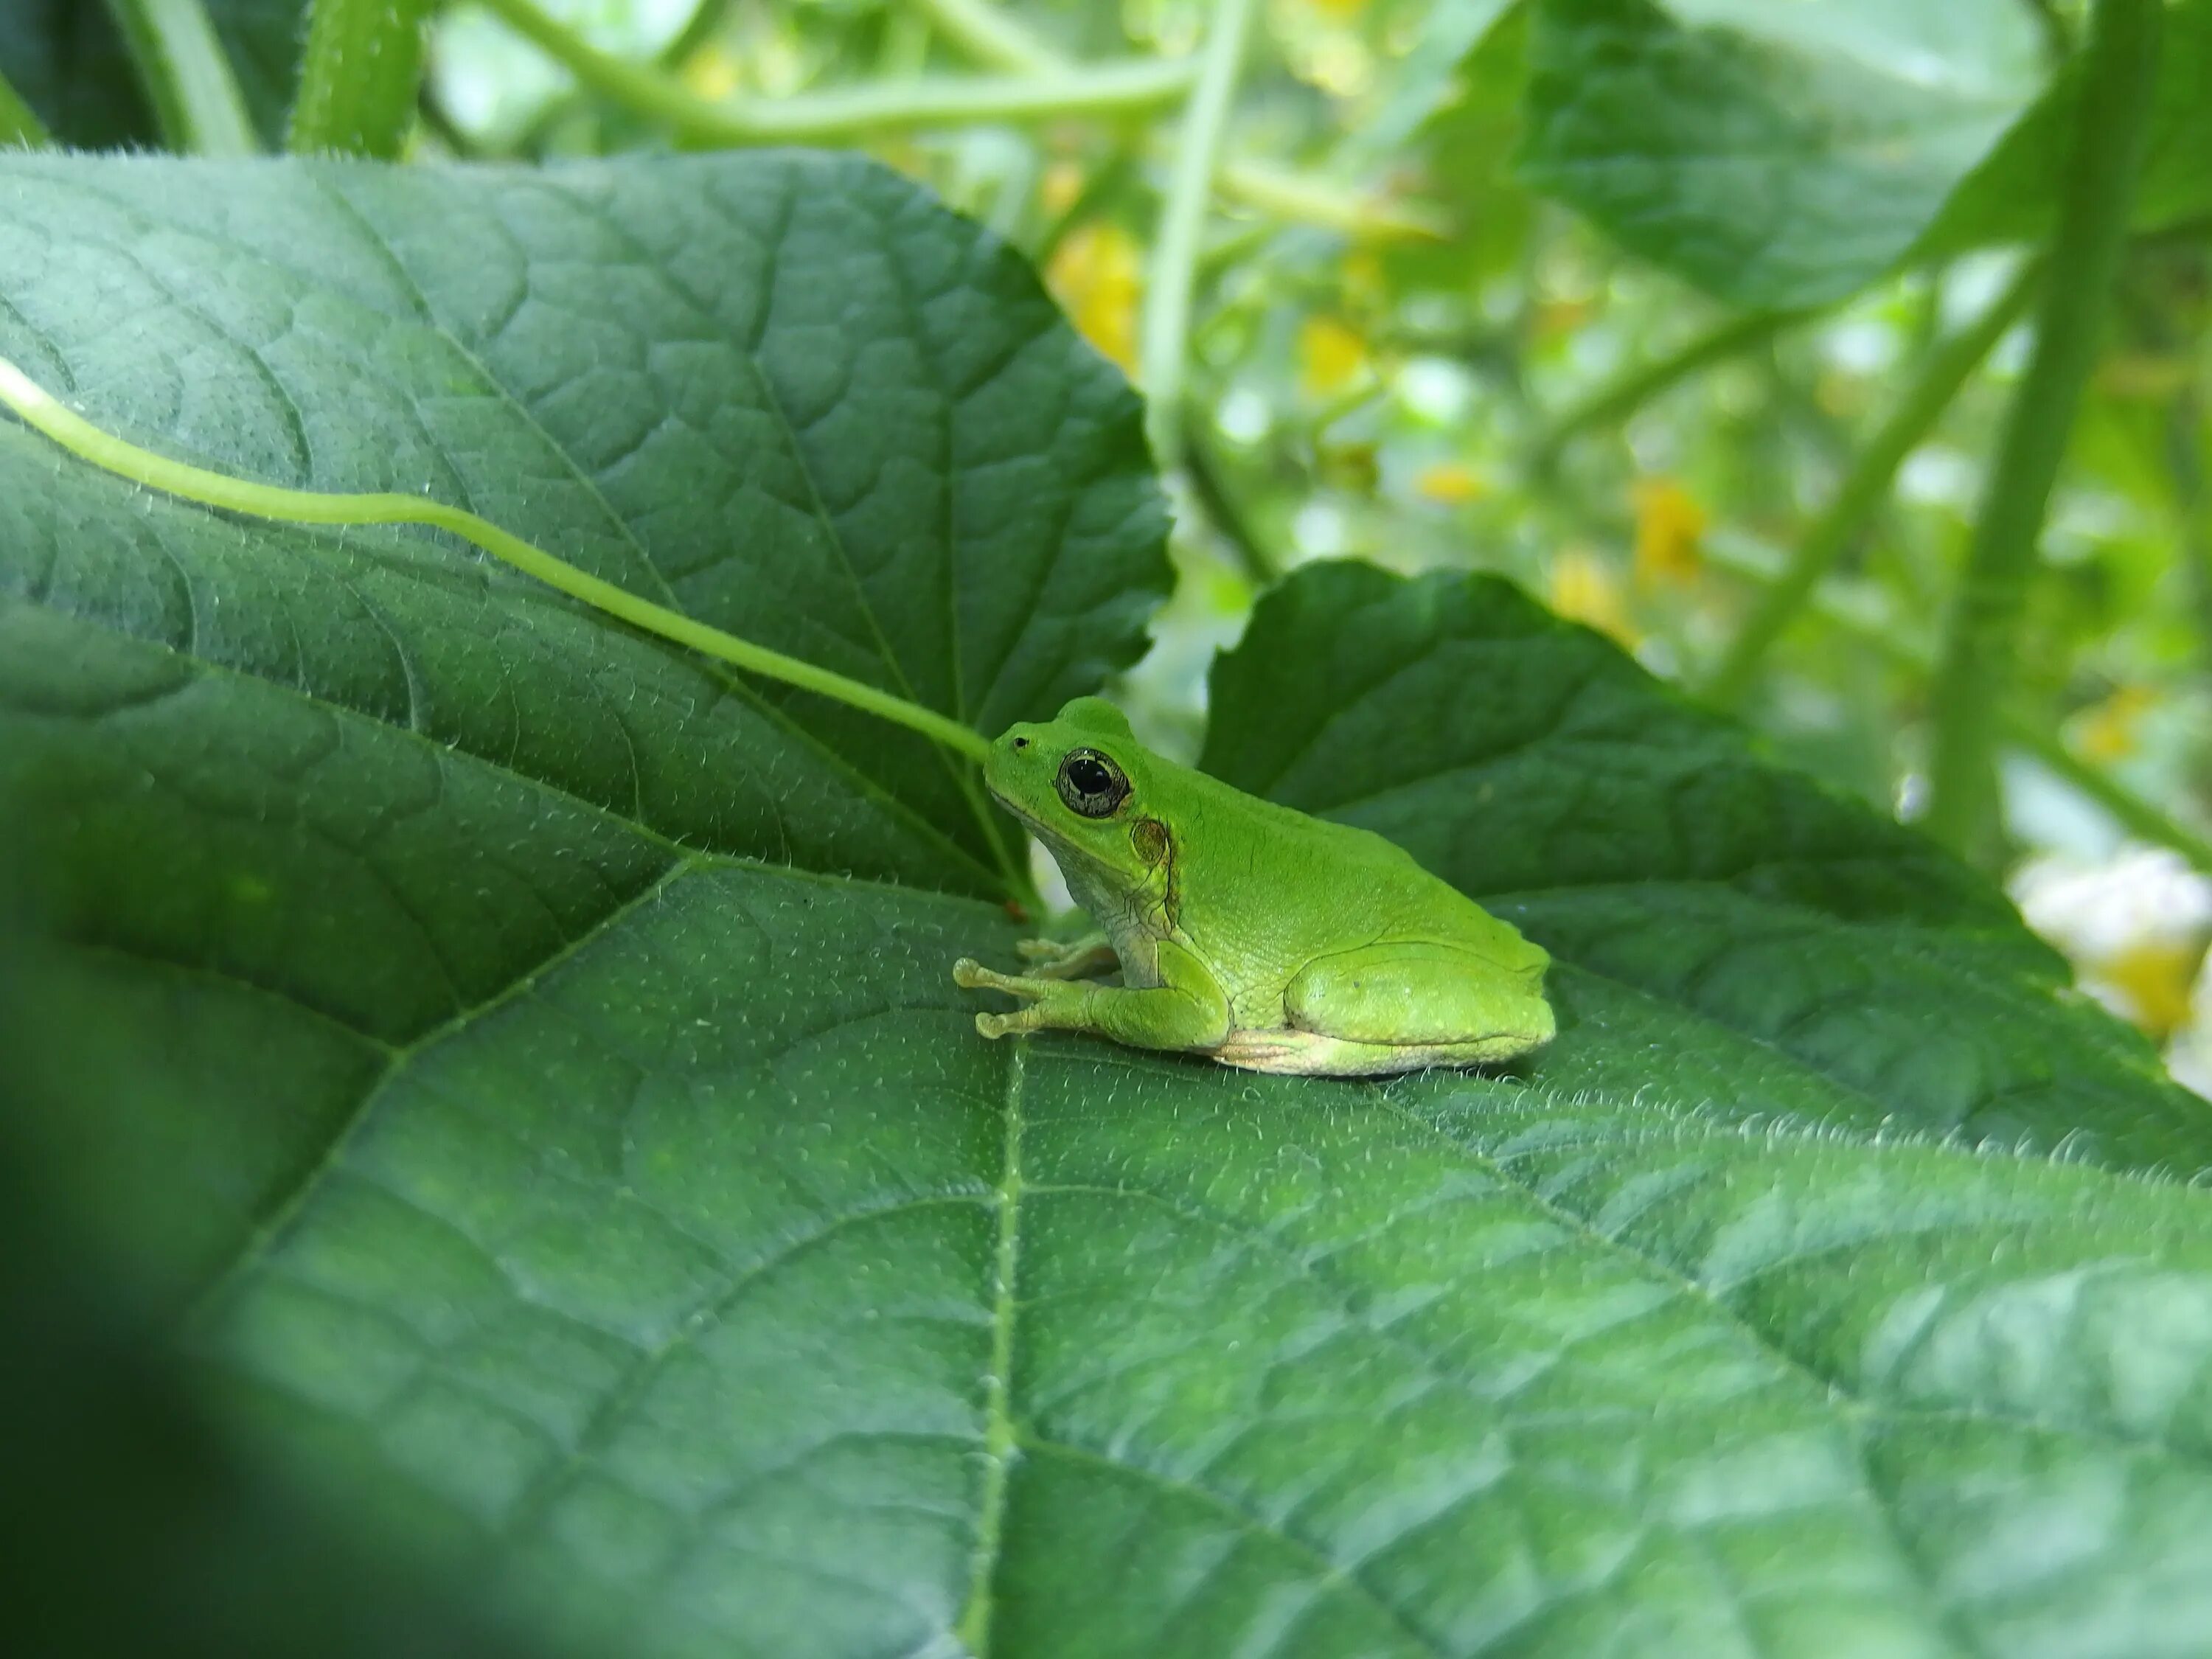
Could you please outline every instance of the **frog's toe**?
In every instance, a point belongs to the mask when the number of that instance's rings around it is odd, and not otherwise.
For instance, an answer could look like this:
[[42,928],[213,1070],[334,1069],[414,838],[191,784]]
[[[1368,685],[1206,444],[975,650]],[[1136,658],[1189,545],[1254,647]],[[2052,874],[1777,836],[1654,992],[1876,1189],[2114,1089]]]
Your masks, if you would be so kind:
[[972,958],[962,957],[953,964],[952,974],[956,984],[964,988],[981,988],[987,987],[993,976],[981,963]]
[[980,1013],[975,1018],[975,1029],[986,1039],[997,1039],[1010,1034],[1013,1028],[1012,1023],[1007,1017],[993,1013]]

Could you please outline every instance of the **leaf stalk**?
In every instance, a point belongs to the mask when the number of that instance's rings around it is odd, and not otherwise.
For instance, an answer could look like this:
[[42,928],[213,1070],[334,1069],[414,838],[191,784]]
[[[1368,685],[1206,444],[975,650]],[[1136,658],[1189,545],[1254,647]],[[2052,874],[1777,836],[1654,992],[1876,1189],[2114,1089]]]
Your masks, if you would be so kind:
[[294,153],[349,155],[389,160],[399,156],[415,119],[423,54],[424,21],[435,0],[313,0],[298,91],[290,118],[286,146]]
[[1147,404],[1147,425],[1156,462],[1164,470],[1179,465],[1182,458],[1182,386],[1200,246],[1214,180],[1241,74],[1255,7],[1254,0],[1219,0],[1200,58],[1200,74],[1190,98],[1146,284],[1140,331],[1140,377]]
[[[2075,754],[2049,726],[2014,703],[1999,712],[2002,740],[2041,765],[2100,807],[2138,840],[2178,852],[2197,869],[2212,875],[2212,839],[2183,823]],[[1908,629],[1845,602],[1824,582],[1816,585],[1806,605],[1826,623],[1903,671],[1924,676],[1933,665],[1932,651]],[[1779,567],[1749,557],[1746,550],[1717,542],[1706,550],[1713,563],[1759,584],[1782,580]]]
[[2095,0],[2085,55],[2082,90],[2057,228],[2038,312],[2036,347],[2008,414],[1960,583],[1948,619],[1931,695],[1930,801],[1925,827],[1956,850],[1986,865],[1996,857],[1999,801],[1994,750],[2017,656],[2018,639],[2047,505],[2097,352],[2111,289],[2125,244],[2130,202],[2146,143],[2156,77],[2163,0]]
[[988,739],[960,722],[874,687],[728,634],[605,581],[475,514],[434,501],[400,494],[305,491],[241,480],[156,454],[96,427],[48,394],[13,363],[0,358],[0,403],[60,447],[104,471],[168,495],[256,519],[331,526],[416,525],[447,531],[547,586],[650,634],[750,672],[835,700],[912,730],[966,757],[980,761],[990,752]]
[[1748,351],[1811,314],[1805,311],[1753,312],[1725,320],[1661,359],[1633,367],[1559,416],[1538,436],[1530,451],[1529,471],[1540,476],[1552,470],[1569,442],[1592,428],[1620,424],[1645,404],[1703,368]]
[[1155,108],[1183,96],[1193,77],[1188,64],[1142,59],[1046,75],[921,79],[767,100],[703,100],[662,70],[604,53],[528,0],[479,0],[486,9],[558,61],[594,91],[669,125],[683,144],[706,149],[785,143],[830,143],[891,131],[993,122],[1020,122]]
[[1733,707],[1746,695],[1767,651],[1802,612],[1818,582],[1830,572],[1888,495],[1898,469],[1957,397],[1967,380],[2026,307],[2039,270],[2032,264],[2021,269],[2004,291],[1977,319],[1933,348],[1912,382],[1852,463],[1825,510],[1807,531],[1787,568],[1763,593],[1704,688],[1705,698],[1719,707]]
[[[1215,185],[1222,195],[1275,219],[1324,228],[1354,238],[1437,240],[1451,234],[1450,216],[1432,204],[1391,201],[1259,161],[1225,155],[1216,169]],[[996,70],[1028,74],[1064,73],[1074,65],[1071,60],[1008,14],[984,0],[913,0],[915,10],[975,62]]]
[[234,75],[202,0],[107,0],[143,80],[160,125],[171,147],[183,153],[218,159],[234,159],[256,154],[262,149]]

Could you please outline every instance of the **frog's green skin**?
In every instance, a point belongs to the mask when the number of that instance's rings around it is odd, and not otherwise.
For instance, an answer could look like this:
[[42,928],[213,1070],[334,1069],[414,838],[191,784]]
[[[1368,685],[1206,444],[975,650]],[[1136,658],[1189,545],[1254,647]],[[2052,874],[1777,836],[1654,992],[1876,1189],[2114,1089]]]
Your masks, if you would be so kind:
[[[1378,836],[1267,802],[1144,750],[1117,709],[1097,698],[1079,698],[1048,723],[1016,725],[994,743],[984,770],[989,792],[1037,834],[1102,933],[1073,945],[1025,943],[1028,974],[1003,975],[963,958],[953,970],[959,985],[1007,992],[1027,1006],[976,1018],[987,1038],[1050,1028],[1095,1033],[1133,1047],[1200,1053],[1225,1064],[1267,1072],[1357,1076],[1505,1060],[1548,1042],[1556,1028],[1541,987],[1548,956]],[[1119,987],[1085,980],[1119,964]]]

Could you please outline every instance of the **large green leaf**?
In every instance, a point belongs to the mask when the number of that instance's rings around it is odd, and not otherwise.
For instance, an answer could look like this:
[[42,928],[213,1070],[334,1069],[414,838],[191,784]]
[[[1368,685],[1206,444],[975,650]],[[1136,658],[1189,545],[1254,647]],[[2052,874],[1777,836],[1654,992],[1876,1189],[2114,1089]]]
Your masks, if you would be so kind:
[[[1313,568],[1269,598],[1217,678],[1207,764],[1255,788],[1380,827],[1553,946],[1563,1034],[1523,1069],[1366,1084],[1259,1078],[1073,1038],[987,1044],[948,966],[1013,940],[969,800],[903,739],[703,670],[412,534],[333,538],[234,524],[118,486],[0,428],[0,820],[30,836],[57,944],[33,988],[46,1154],[144,1253],[234,1429],[584,1649],[631,1654],[2173,1654],[2212,1651],[2212,1235],[2197,1192],[2144,1173],[2212,1164],[2212,1126],[2063,976],[1996,896],[1916,840],[1758,760],[1588,634],[1553,623],[1500,585]],[[992,721],[1036,710],[1125,657],[1160,565],[1129,401],[988,240],[867,167],[774,156],[518,175],[0,162],[0,345],[143,441],[281,480],[428,486],[708,615]]]
[[1523,176],[1578,209],[1623,244],[1724,299],[1746,307],[1781,308],[1832,301],[1883,274],[1925,233],[1964,179],[1987,157],[2040,90],[2042,40],[2029,7],[2012,0],[1534,0]]
[[[2139,228],[2154,229],[2201,218],[2212,210],[2212,0],[2170,0],[2165,14],[2157,82],[2133,213]],[[2080,61],[2078,58],[1954,196],[1928,239],[1932,248],[1943,251],[1996,241],[2030,240],[2049,234],[2056,220],[2057,198],[2080,107]]]
[[1528,8],[1516,0],[1449,0],[1432,8],[1376,117],[1346,142],[1347,155],[1364,165],[1417,170],[1422,197],[1447,209],[1455,232],[1445,240],[1401,240],[1382,249],[1393,279],[1405,287],[1464,290],[1522,258],[1534,200],[1513,178],[1510,163],[1522,135]]
[[1553,980],[1570,1030],[1540,1060],[1538,1079],[1564,1089],[1641,1090],[1691,1112],[1785,1114],[1831,1127],[1878,1131],[1886,1124],[2005,1143],[2023,1139],[2125,1164],[2197,1170],[2212,1148],[2212,1112],[2162,1082],[2148,1048],[2064,988],[2063,962],[2021,927],[2002,897],[1923,838],[1876,819],[1802,776],[1755,761],[1735,728],[1664,693],[1599,635],[1556,622],[1498,581],[1403,586],[1362,566],[1315,570],[1270,603],[1244,647],[1220,665],[1204,766],[1242,787],[1383,833],[1565,958]]

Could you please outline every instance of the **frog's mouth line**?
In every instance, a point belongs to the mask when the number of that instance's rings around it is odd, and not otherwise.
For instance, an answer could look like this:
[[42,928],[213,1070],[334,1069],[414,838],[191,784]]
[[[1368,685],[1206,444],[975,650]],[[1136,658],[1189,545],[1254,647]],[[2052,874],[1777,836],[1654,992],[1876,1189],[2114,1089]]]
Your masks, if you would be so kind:
[[[993,789],[986,781],[987,793],[1029,830],[1044,847],[1048,854],[1056,865],[1060,865],[1064,856],[1081,860],[1087,864],[1097,865],[1098,861],[1086,854],[1080,846],[1054,836],[1049,827],[1042,820]],[[1067,849],[1064,855],[1060,849],[1063,846]]]
[[1051,836],[1048,828],[1042,821],[989,787],[987,782],[986,788],[993,799],[1040,840],[1050,846]]
[[1016,821],[1044,844],[1044,849],[1053,854],[1053,864],[1060,860],[1051,831],[1044,823],[1044,819],[1025,811],[995,790],[991,790],[991,785],[983,785],[992,798],[1012,814]]
[[985,779],[985,787],[993,800],[1026,824],[1040,829],[1042,825],[1031,816],[995,788]]

